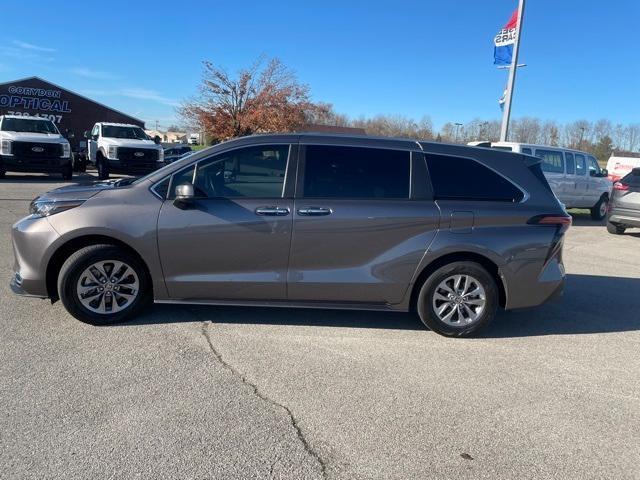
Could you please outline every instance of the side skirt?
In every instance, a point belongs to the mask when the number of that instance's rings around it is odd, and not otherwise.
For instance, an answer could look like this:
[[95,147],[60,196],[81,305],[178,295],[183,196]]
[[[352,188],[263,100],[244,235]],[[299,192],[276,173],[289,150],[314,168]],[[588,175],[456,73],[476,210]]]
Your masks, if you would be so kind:
[[408,311],[400,305],[360,303],[340,303],[318,302],[299,302],[277,301],[256,301],[250,300],[246,301],[236,300],[205,300],[193,299],[171,300],[160,300],[156,299],[153,303],[160,304],[199,305],[226,306],[264,307],[287,308],[324,309],[343,310],[389,311]]

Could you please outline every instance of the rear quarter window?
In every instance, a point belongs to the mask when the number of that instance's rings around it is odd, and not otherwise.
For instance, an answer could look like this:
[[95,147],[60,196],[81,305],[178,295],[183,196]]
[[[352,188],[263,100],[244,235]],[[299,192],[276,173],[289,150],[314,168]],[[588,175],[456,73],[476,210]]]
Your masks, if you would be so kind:
[[522,200],[524,196],[523,192],[510,181],[477,161],[467,158],[442,155],[427,154],[427,163],[434,190],[434,195],[436,199],[518,202]]

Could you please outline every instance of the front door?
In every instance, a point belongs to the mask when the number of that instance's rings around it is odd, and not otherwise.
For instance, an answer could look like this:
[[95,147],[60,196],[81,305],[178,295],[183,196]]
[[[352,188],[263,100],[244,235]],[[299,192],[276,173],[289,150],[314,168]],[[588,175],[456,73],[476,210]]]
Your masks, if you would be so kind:
[[595,202],[591,203],[588,194],[588,187],[590,179],[588,173],[586,158],[583,154],[576,153],[575,157],[576,159],[576,201],[574,204],[575,207],[584,208],[593,206]]
[[439,210],[432,199],[416,199],[410,197],[411,155],[410,151],[344,146],[308,145],[302,149],[294,212],[294,229],[288,278],[288,299],[295,302],[364,303],[381,305],[399,303],[403,298],[419,262],[435,235],[439,220]]
[[88,157],[90,162],[94,163],[96,162],[97,146],[97,141],[99,137],[99,125],[95,124],[87,140],[87,145]]
[[[295,161],[297,147],[286,144],[277,144],[237,148],[200,161],[174,174],[169,187],[169,195],[162,207],[158,221],[158,238],[159,252],[166,284],[171,298],[185,300],[286,300],[286,275],[292,229],[293,200],[286,190],[288,162]],[[196,199],[188,208],[179,208],[172,200],[175,187],[185,183],[193,183]]]

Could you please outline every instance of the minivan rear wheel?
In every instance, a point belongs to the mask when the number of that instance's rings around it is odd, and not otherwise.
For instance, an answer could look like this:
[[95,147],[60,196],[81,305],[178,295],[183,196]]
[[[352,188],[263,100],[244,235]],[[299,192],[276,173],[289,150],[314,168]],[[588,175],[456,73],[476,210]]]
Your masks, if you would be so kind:
[[459,261],[442,266],[432,273],[423,284],[418,295],[416,308],[420,318],[425,325],[438,334],[450,337],[463,337],[470,336],[491,322],[495,315],[498,304],[498,292],[496,284],[492,276],[478,263],[467,261]]
[[69,313],[80,321],[93,325],[103,325],[121,322],[132,317],[150,301],[150,280],[145,268],[137,257],[121,247],[105,244],[100,244],[82,248],[70,256],[63,264],[59,274],[57,286],[60,299]]

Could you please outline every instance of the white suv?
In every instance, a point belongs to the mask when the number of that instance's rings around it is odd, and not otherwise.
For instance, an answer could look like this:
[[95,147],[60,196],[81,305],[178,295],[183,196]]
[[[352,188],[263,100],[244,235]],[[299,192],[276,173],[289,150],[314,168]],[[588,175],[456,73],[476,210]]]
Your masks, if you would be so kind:
[[606,216],[612,182],[607,177],[608,173],[606,169],[601,169],[595,157],[585,152],[559,147],[511,142],[474,142],[478,146],[488,147],[516,152],[529,155],[533,155],[542,159],[542,170],[556,196],[568,208],[590,209],[592,219],[601,220]]
[[4,178],[6,171],[20,172],[61,173],[65,180],[71,180],[73,171],[73,161],[69,142],[60,133],[56,126],[51,120],[33,116],[1,115],[0,120],[0,178]]
[[150,139],[141,127],[135,125],[99,122],[95,124],[90,132],[84,132],[88,142],[88,160],[97,167],[99,179],[107,179],[111,173],[117,173],[137,175],[148,173],[158,168],[164,164],[164,152],[162,146]]

